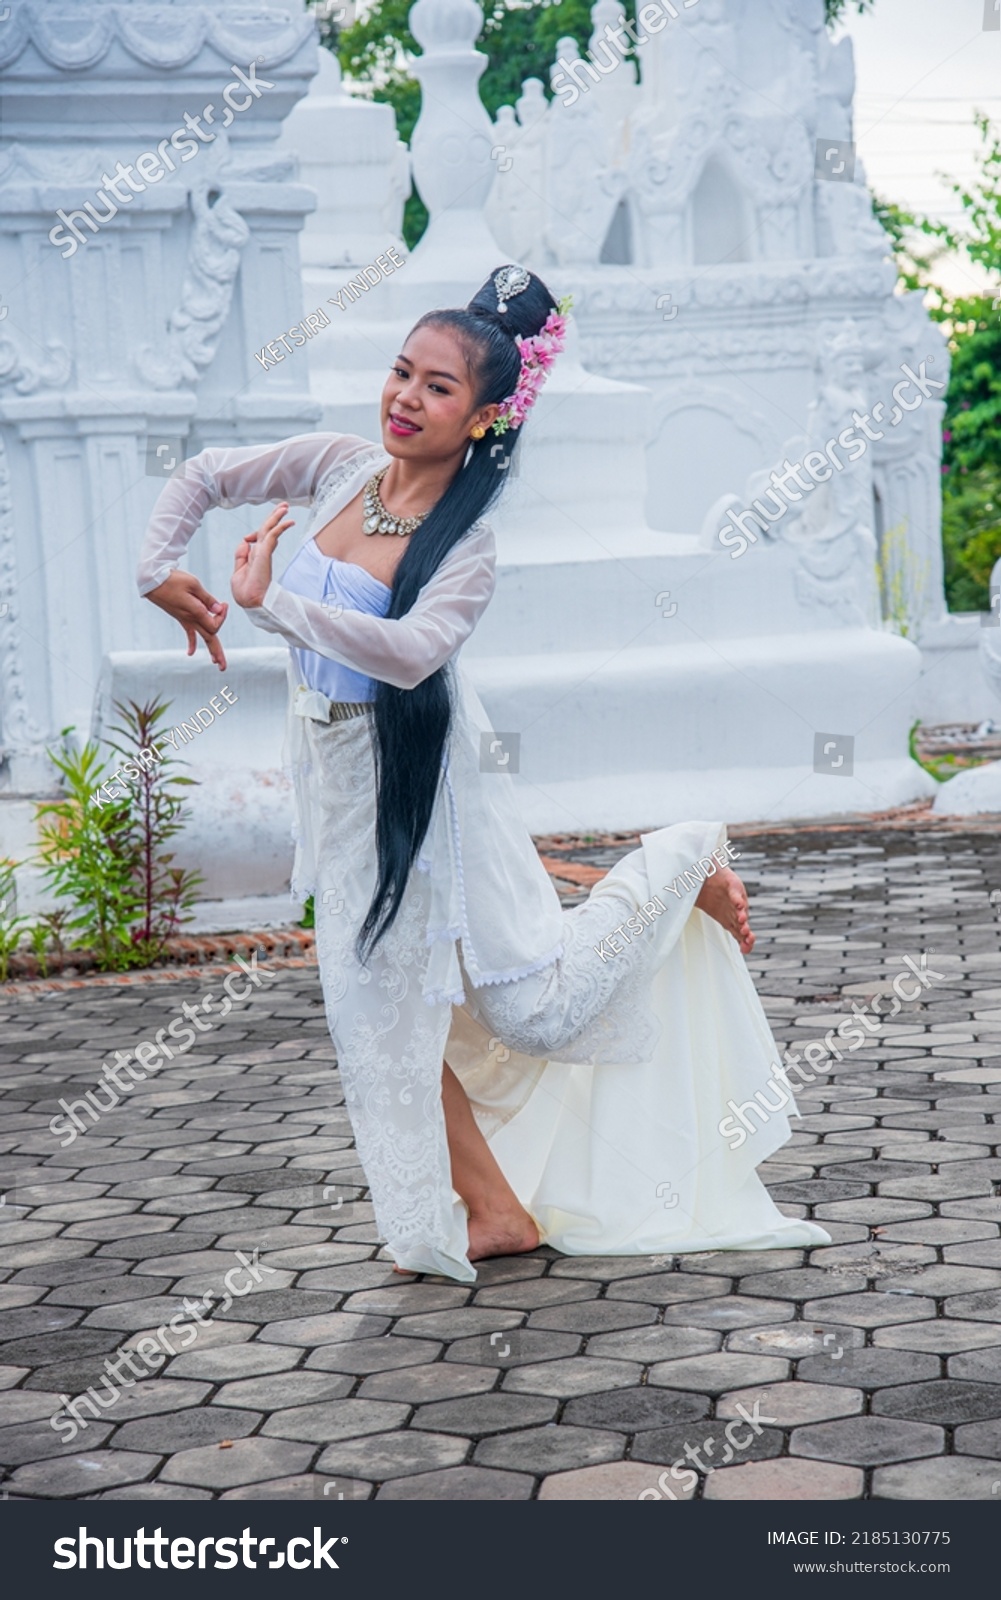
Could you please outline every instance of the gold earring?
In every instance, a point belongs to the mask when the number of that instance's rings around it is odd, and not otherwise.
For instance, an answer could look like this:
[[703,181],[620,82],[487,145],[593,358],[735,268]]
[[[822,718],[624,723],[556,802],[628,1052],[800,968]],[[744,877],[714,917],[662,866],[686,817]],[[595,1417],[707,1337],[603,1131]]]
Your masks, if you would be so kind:
[[471,431],[471,437],[475,440],[481,440],[485,435],[486,429],[482,426],[476,426]]

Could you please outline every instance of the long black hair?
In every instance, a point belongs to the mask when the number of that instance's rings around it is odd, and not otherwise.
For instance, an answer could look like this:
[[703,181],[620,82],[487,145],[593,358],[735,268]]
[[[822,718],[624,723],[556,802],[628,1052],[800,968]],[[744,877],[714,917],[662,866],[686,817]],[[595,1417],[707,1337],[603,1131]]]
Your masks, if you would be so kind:
[[[377,797],[376,834],[378,876],[374,894],[356,941],[356,952],[362,964],[396,917],[419,850],[427,832],[442,776],[442,759],[454,712],[449,666],[448,662],[410,690],[379,681],[374,702],[374,742]],[[399,618],[409,611],[448,553],[484,514],[500,492],[522,429],[516,426],[498,435],[489,427],[483,438],[471,442],[464,463],[414,534],[395,571],[387,617]],[[532,273],[528,287],[507,301],[506,313],[498,312],[497,268],[465,308],[434,310],[421,317],[412,331],[425,326],[447,328],[457,336],[473,378],[477,407],[501,402],[514,392],[522,365],[515,336],[535,336],[557,304],[543,282]]]

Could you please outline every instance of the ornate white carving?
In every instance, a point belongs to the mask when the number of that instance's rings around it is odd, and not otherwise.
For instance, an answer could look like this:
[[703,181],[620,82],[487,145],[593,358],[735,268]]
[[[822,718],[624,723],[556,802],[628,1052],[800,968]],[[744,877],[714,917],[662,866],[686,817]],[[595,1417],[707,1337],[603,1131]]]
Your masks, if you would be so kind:
[[46,342],[47,356],[30,358],[9,338],[0,339],[0,387],[10,384],[21,395],[33,394],[40,388],[65,388],[70,380],[73,364],[71,354],[59,340],[51,339]]
[[227,62],[247,63],[262,58],[273,66],[291,58],[316,28],[311,14],[294,15],[282,7],[258,4],[242,18],[205,6],[139,5],[100,3],[52,5],[45,0],[20,0],[0,30],[0,69],[8,67],[31,45],[50,66],[63,70],[93,70],[116,44],[142,65],[174,70],[192,62],[207,44]]
[[14,534],[14,511],[7,454],[4,442],[0,436],[0,739],[0,759],[7,759],[14,753],[36,753],[44,748],[44,733],[30,714],[25,687],[20,639],[17,573]]
[[157,390],[175,389],[185,382],[194,383],[214,356],[220,334],[230,310],[234,281],[240,265],[241,252],[251,236],[248,225],[228,200],[218,181],[207,180],[192,189],[190,199],[194,220],[180,302],[169,317],[166,351],[157,351],[146,345],[136,357],[136,367],[142,378]]

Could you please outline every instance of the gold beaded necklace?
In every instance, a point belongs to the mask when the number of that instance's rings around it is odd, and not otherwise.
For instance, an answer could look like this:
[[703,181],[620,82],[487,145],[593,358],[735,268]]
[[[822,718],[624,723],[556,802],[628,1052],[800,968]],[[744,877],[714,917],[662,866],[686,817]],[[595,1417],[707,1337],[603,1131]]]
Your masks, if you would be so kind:
[[380,486],[389,466],[387,465],[373,476],[365,486],[363,504],[364,511],[363,530],[365,534],[393,534],[404,536],[411,534],[427,518],[428,511],[405,518],[395,516],[388,512],[381,499]]

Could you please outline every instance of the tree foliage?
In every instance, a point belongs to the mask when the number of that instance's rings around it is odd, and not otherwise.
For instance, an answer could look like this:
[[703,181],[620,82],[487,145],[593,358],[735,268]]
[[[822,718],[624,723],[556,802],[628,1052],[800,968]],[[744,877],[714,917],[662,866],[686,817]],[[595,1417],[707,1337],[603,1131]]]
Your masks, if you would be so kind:
[[[976,118],[982,144],[981,168],[973,184],[953,182],[949,185],[961,205],[962,221],[954,226],[910,214],[885,202],[877,203],[877,212],[893,238],[897,260],[906,286],[926,290],[930,314],[943,324],[949,336],[952,364],[943,433],[943,538],[948,602],[953,611],[987,609],[989,576],[994,562],[1001,557],[1001,136],[986,116]],[[948,251],[968,260],[988,276],[987,292],[949,294],[934,282],[936,265]]]

